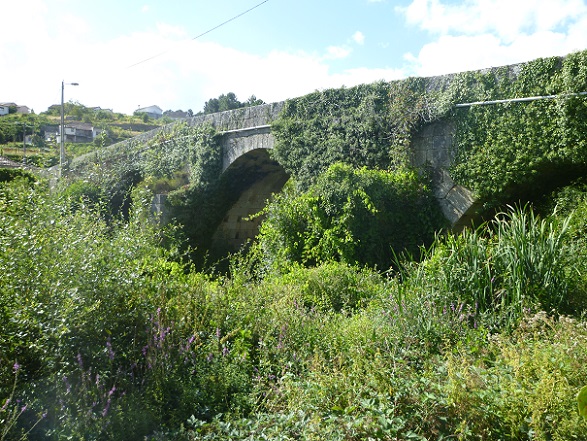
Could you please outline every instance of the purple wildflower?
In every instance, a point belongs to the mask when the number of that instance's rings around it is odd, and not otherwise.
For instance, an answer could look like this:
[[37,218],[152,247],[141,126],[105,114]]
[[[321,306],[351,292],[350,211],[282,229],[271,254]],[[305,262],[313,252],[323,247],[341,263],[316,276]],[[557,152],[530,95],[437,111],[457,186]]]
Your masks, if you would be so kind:
[[102,416],[105,417],[108,413],[111,402],[111,400],[112,399],[108,398],[106,405],[102,412]]
[[181,346],[180,348],[181,352],[185,353],[189,351],[191,347],[191,346],[195,339],[195,335],[192,335],[187,341],[185,347]]
[[114,352],[112,346],[110,337],[109,336],[106,343],[108,359],[109,358],[112,361],[114,358],[115,353]]
[[15,362],[13,366],[13,369],[15,373],[19,371],[21,367],[21,365],[16,362]]

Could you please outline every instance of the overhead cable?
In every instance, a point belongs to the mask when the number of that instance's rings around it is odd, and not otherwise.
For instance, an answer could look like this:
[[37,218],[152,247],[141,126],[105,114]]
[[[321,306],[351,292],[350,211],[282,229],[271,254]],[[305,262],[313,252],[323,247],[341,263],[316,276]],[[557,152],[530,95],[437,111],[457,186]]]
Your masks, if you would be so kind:
[[516,98],[496,100],[486,101],[481,101],[466,103],[457,104],[453,107],[458,108],[476,106],[490,105],[504,103],[524,102],[540,100],[553,99],[587,95],[587,92],[579,92],[575,93],[571,93],[556,95],[535,96],[529,97]]
[[[233,21],[250,12],[268,2],[270,0],[264,0],[256,5],[241,13],[223,22],[192,38],[191,41],[195,40]],[[128,69],[151,60],[160,56],[170,51],[169,50],[165,51],[150,57],[128,66]]]

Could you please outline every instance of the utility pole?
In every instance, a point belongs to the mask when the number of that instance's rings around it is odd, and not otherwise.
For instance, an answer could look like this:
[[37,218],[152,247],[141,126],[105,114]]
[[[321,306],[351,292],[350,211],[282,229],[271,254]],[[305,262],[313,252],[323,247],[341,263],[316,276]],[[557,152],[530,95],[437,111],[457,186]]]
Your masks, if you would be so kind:
[[23,122],[23,162],[26,166],[27,161],[26,154],[26,123]]
[[71,83],[66,83],[62,80],[61,97],[61,110],[60,133],[60,160],[59,177],[62,178],[64,174],[65,152],[65,146],[64,141],[65,141],[64,118],[64,86],[66,85],[78,86],[79,84],[75,82]]

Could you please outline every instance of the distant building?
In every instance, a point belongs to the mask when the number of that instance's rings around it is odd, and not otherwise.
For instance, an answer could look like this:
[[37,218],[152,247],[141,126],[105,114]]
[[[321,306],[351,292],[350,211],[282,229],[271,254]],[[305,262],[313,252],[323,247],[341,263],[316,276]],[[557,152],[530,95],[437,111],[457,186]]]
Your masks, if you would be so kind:
[[17,109],[17,113],[22,114],[30,114],[31,112],[30,108],[27,106],[17,106],[16,111]]
[[29,114],[30,112],[30,108],[26,106],[17,105],[16,103],[10,102],[2,102],[4,103],[0,103],[0,116],[9,114],[10,112],[10,108],[14,108],[18,114]]
[[[81,143],[91,143],[101,132],[101,130],[97,129],[88,123],[78,122],[68,122],[64,127],[65,135],[64,142]],[[61,128],[59,125],[56,139],[58,144],[61,142]]]
[[100,111],[108,113],[114,113],[112,109],[104,109],[98,106],[96,107],[89,107],[89,109],[95,111],[93,112],[98,112]]
[[161,118],[163,114],[163,112],[161,108],[155,105],[151,106],[145,107],[144,108],[140,108],[135,111],[135,115],[137,113],[142,113],[146,114],[150,117],[157,119]]

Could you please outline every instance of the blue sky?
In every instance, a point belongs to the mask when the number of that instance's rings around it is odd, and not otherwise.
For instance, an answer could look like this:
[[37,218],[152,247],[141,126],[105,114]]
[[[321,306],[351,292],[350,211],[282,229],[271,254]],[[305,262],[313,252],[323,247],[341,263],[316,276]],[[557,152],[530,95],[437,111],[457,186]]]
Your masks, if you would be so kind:
[[[66,86],[65,99],[130,114],[140,106],[157,105],[163,109],[201,111],[206,100],[233,91],[242,102],[253,94],[267,102],[279,101],[322,89],[416,76],[436,75],[526,61],[540,57],[566,54],[587,48],[587,0],[265,0],[0,0],[0,16],[3,24],[0,39],[0,101],[27,105],[39,113],[60,102],[61,81],[80,83],[78,87]],[[254,9],[199,38],[195,37],[252,8]]]

